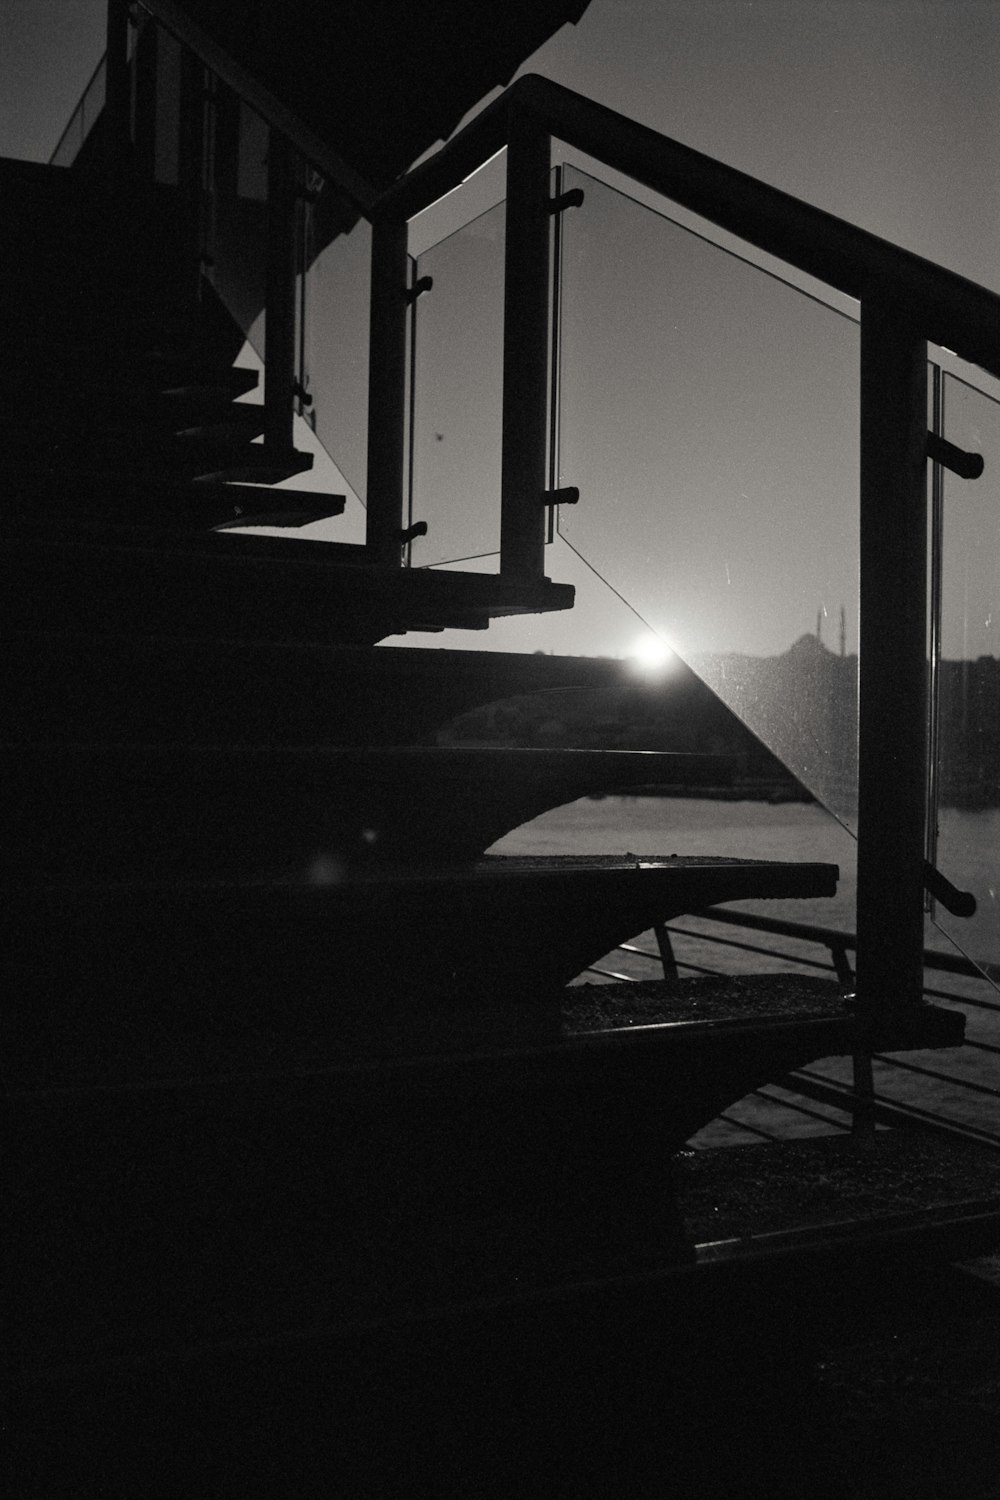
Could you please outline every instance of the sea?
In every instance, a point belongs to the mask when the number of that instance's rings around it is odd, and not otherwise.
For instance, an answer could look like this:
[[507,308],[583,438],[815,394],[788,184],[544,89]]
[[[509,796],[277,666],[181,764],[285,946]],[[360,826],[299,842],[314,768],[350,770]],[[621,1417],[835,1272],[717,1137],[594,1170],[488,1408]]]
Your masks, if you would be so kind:
[[[489,852],[516,855],[709,855],[834,863],[841,870],[837,893],[832,898],[731,903],[735,909],[852,932],[855,928],[856,844],[848,830],[816,803],[743,801],[626,795],[586,798],[553,810],[509,833]],[[877,1096],[1000,1140],[1000,990],[984,978],[964,978],[926,970],[925,979],[931,999],[962,1009],[967,1016],[966,1045],[958,1049],[897,1054],[874,1063]],[[1000,887],[1000,811],[941,810],[938,866],[957,884],[974,890],[980,903],[971,921],[940,913],[928,916],[925,940],[928,949],[1000,961],[995,887]],[[803,961],[827,961],[826,951],[798,941],[714,926],[707,918],[684,917],[672,922],[672,941],[681,972],[757,973],[778,970],[817,973]],[[691,1142],[695,1146],[748,1144],[764,1138],[826,1134],[850,1123],[845,1112],[775,1084],[735,1105]],[[648,955],[615,949],[577,982],[612,982],[614,977],[651,978],[661,972],[651,932],[629,940]],[[850,1081],[852,1064],[843,1058],[810,1065],[809,1073],[842,1082]],[[721,944],[718,938],[748,942],[749,950]]]

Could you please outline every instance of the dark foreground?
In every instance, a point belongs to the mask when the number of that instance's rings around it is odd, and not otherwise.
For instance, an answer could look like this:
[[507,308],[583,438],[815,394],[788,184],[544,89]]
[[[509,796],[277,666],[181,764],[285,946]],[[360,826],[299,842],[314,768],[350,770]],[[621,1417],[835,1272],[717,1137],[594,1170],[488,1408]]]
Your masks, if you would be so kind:
[[57,1380],[16,1405],[5,1428],[15,1496],[100,1497],[230,1495],[387,1497],[552,1495],[645,1497],[816,1496],[983,1500],[1000,1492],[1000,1300],[983,1278],[955,1268],[909,1272],[898,1264],[873,1277],[834,1271],[802,1277],[784,1264],[760,1269],[749,1283],[702,1278],[679,1298],[650,1285],[505,1310],[331,1341],[317,1328],[278,1343],[190,1354],[154,1368],[122,1365],[66,1387]]

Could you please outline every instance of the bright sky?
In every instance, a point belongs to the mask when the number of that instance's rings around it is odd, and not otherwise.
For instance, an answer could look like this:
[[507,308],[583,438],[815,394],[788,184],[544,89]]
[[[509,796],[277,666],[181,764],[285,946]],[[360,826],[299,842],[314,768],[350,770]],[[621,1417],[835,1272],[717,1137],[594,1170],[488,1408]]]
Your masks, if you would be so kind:
[[0,155],[39,161],[48,160],[104,49],[106,0],[3,0],[0,52]]

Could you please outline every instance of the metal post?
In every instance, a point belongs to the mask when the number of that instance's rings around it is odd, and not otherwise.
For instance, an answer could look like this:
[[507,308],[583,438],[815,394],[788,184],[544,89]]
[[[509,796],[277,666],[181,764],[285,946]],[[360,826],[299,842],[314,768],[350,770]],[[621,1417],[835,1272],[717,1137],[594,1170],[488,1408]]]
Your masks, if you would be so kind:
[[292,449],[295,375],[295,301],[296,245],[295,216],[297,205],[293,172],[293,151],[286,138],[273,128],[269,135],[267,186],[267,242],[264,399],[265,415],[264,443],[278,454]]
[[406,415],[406,357],[408,256],[406,222],[398,217],[377,217],[373,220],[371,286],[366,545],[372,561],[387,567],[401,566],[404,493],[404,454]]
[[156,156],[156,118],[157,112],[159,28],[152,18],[141,13],[135,42],[132,65],[134,96],[134,136],[133,159],[135,174],[141,181],[151,181],[155,178]]
[[[926,858],[933,867],[937,864],[938,822],[941,740],[940,707],[940,673],[943,593],[944,467],[935,460],[932,464],[929,657],[928,789],[927,793],[928,821],[926,841]],[[943,374],[940,365],[934,364],[932,380],[932,433],[943,438],[945,427]],[[927,890],[924,908],[933,915],[935,908],[935,897]]]
[[128,53],[129,0],[109,0],[106,25],[105,98],[104,112],[105,158],[109,185],[113,192],[121,185],[129,172],[131,152],[130,117],[130,87]]
[[204,67],[186,47],[181,53],[179,105],[178,160],[178,206],[184,222],[185,243],[189,262],[189,282],[193,301],[197,299],[200,289],[203,242],[204,177],[205,136],[204,125],[206,83]]
[[857,905],[857,984],[860,1007],[869,1015],[921,1001],[923,974],[923,859],[925,824],[927,708],[926,612],[926,528],[927,349],[902,309],[884,294],[863,298],[861,329],[861,425],[859,801]]
[[544,574],[548,365],[548,324],[550,217],[548,210],[550,163],[550,136],[543,126],[525,110],[516,107],[511,114],[507,155],[507,201],[506,212],[501,529],[501,574],[540,579]]

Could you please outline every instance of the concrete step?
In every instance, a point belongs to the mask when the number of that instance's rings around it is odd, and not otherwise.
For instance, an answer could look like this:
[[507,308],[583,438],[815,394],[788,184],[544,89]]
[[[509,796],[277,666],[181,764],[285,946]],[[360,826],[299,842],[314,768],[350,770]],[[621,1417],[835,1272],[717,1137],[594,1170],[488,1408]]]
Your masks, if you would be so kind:
[[43,408],[29,402],[22,415],[16,403],[6,402],[0,425],[0,450],[11,454],[41,444],[51,446],[71,439],[84,465],[95,467],[95,459],[109,449],[113,455],[116,443],[127,445],[127,451],[142,448],[164,437],[175,437],[204,429],[225,434],[225,441],[248,442],[264,431],[264,408],[258,403],[234,402],[226,393],[207,402],[139,392],[130,401],[118,402],[115,391],[104,388],[88,387],[58,402],[48,397]]
[[353,749],[261,746],[44,745],[0,743],[0,804],[6,834],[0,854],[0,882],[20,879],[68,881],[275,876],[306,879],[311,871],[356,869],[389,864],[473,861],[511,829],[556,805],[582,797],[652,785],[692,788],[723,784],[731,768],[723,757],[644,752],[418,747]]
[[142,362],[136,360],[125,369],[96,372],[93,380],[81,381],[79,370],[34,378],[28,383],[22,371],[0,375],[0,391],[5,429],[13,428],[16,414],[23,414],[25,430],[38,433],[85,432],[96,426],[107,432],[132,426],[177,431],[212,419],[226,420],[235,409],[238,419],[247,403],[234,401],[241,392],[244,371],[233,372],[236,378],[230,381],[221,369],[210,382],[170,385],[169,379],[146,369],[144,380]]
[[428,1004],[499,1018],[501,1030],[519,1018],[537,1041],[560,1036],[560,991],[576,975],[619,943],[660,922],[728,900],[808,897],[834,894],[838,870],[826,864],[674,856],[660,859],[567,858],[539,861],[491,857],[470,868],[381,870],[360,876],[319,862],[308,882],[10,883],[5,886],[0,921],[13,1003],[5,1049],[6,1078],[19,1085],[111,1083],[197,1072],[268,1066],[287,1048],[322,1037],[328,1061],[349,1045],[369,1048],[383,1032],[390,1050],[428,1044],[422,1030]]
[[159,635],[122,635],[108,609],[105,631],[70,633],[53,598],[47,608],[34,607],[35,629],[11,621],[5,645],[7,736],[34,742],[204,745],[400,745],[430,739],[455,716],[474,707],[524,693],[548,693],[556,706],[566,689],[626,687],[628,666],[610,659],[411,647],[351,647],[318,644],[316,626],[299,640],[266,640],[267,614],[251,611],[228,621],[223,635],[214,639],[199,634],[182,608]]
[[331,644],[368,644],[401,631],[485,627],[493,617],[568,608],[573,603],[574,588],[546,580],[521,582],[485,574],[369,567],[364,549],[288,539],[221,534],[156,537],[148,530],[141,536],[89,541],[78,536],[13,536],[4,552],[2,619],[7,632],[39,631],[51,626],[53,601],[57,601],[61,628],[88,634],[193,635],[223,640],[246,639],[325,641]]
[[0,461],[20,467],[46,463],[61,471],[76,468],[160,479],[168,476],[180,480],[214,479],[273,484],[312,468],[313,455],[290,448],[278,451],[251,440],[263,430],[262,408],[248,405],[230,408],[246,415],[225,423],[175,434],[168,426],[166,430],[126,424],[116,430],[61,431],[56,420],[49,431],[34,427],[0,430]]
[[911,1266],[922,1256],[944,1261],[986,1253],[1000,1243],[1000,1153],[917,1130],[880,1130],[871,1135],[832,1135],[813,1139],[685,1153],[676,1171],[678,1201],[700,1266],[726,1268],[752,1260],[822,1264],[844,1271],[860,1262],[884,1266],[887,1260]]
[[[905,1227],[907,1248],[941,1255],[944,1222],[974,1224],[976,1248],[1000,1235],[1000,1164],[995,1156],[898,1151],[874,1171],[868,1149],[851,1141],[790,1164],[769,1147],[717,1152],[671,1165],[686,1122],[674,1099],[712,1078],[719,1062],[748,1080],[781,1068],[790,1052],[847,1051],[857,1041],[841,997],[825,982],[772,974],[742,996],[748,1014],[734,1020],[732,997],[724,998],[713,1026],[711,995],[700,992],[700,1016],[644,1026],[577,1033],[569,998],[559,1033],[544,1043],[526,1036],[471,1042],[468,1034],[427,1036],[429,1047],[389,1057],[359,1050],[326,1067],[313,1038],[310,1066],[201,1079],[183,1075],[154,1087],[13,1091],[5,1101],[6,1135],[19,1156],[12,1230],[33,1253],[19,1256],[12,1352],[29,1382],[80,1365],[95,1372],[127,1356],[139,1363],[249,1340],[279,1340],[307,1328],[326,1338],[482,1314],[485,1308],[576,1300],[583,1308],[621,1292],[678,1291],[675,1278],[707,1273],[722,1290],[735,1273],[720,1244],[745,1224],[763,1261],[773,1178],[788,1210],[795,1184],[811,1183],[809,1212],[824,1222],[861,1216],[870,1257],[875,1238]],[[953,1017],[931,1010],[911,1035],[956,1033]],[[743,1218],[726,1219],[726,1202],[740,1198]]]
[[54,541],[68,529],[96,540],[140,541],[143,528],[162,535],[172,526],[181,531],[256,524],[299,526],[343,513],[347,497],[316,492],[214,482],[194,482],[73,466],[60,469],[50,459],[35,465],[6,465],[4,471],[10,536],[18,532],[29,537],[47,534]]

